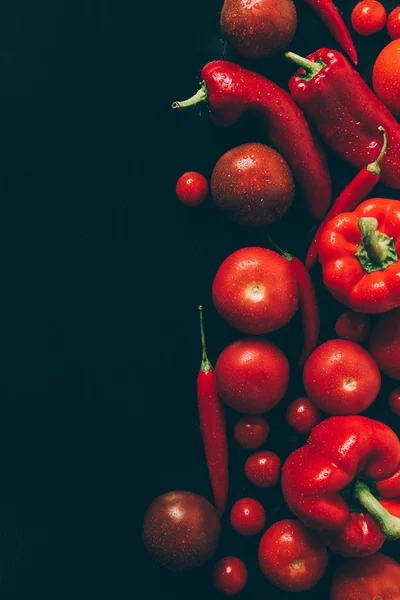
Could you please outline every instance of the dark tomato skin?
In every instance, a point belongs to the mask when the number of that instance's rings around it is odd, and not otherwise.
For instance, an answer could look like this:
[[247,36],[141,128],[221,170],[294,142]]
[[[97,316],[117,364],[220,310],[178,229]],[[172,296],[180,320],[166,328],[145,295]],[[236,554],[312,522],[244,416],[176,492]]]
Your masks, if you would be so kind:
[[356,32],[362,35],[370,35],[380,31],[385,27],[387,17],[385,8],[381,3],[376,0],[363,0],[354,7],[351,17],[352,25]]
[[387,31],[389,36],[392,40],[400,38],[400,6],[398,6],[390,13],[387,22]]
[[298,433],[302,435],[308,435],[311,431],[322,419],[321,412],[307,397],[295,399],[288,407],[286,413],[286,419],[289,425]]
[[208,183],[205,177],[199,173],[195,172],[187,172],[178,179],[176,186],[176,194],[179,201],[186,206],[197,206],[204,202],[208,195],[208,190],[209,188]]
[[276,484],[280,475],[281,465],[281,461],[278,455],[270,451],[260,451],[247,458],[245,465],[245,474],[249,481],[254,485],[261,488],[267,488]]
[[267,420],[261,416],[249,416],[245,415],[236,422],[234,430],[234,437],[239,445],[246,449],[258,449],[265,443],[268,437],[270,429]]
[[400,307],[380,316],[373,328],[369,343],[369,350],[372,355],[378,364],[379,368],[387,375],[397,380],[400,380]]
[[229,556],[221,559],[215,566],[213,574],[213,582],[216,588],[222,593],[229,596],[235,595],[240,593],[247,583],[248,573],[245,564],[238,557]]
[[368,315],[358,313],[352,310],[349,310],[340,315],[336,322],[335,328],[337,336],[340,338],[352,341],[358,343],[362,343],[369,337],[370,331],[370,320]]
[[235,531],[242,535],[248,536],[257,535],[264,528],[266,521],[266,516],[264,508],[257,500],[250,498],[242,498],[236,502],[232,508],[230,515],[230,521],[232,526]]
[[263,573],[271,583],[283,590],[293,592],[302,592],[310,589],[316,585],[325,572],[328,562],[328,555],[326,547],[321,538],[306,528],[297,520],[289,519],[275,523],[266,531],[261,540],[258,553],[259,564]]
[[387,556],[380,553],[377,553],[369,557],[344,561],[338,569],[333,578],[331,590],[330,600],[400,600],[400,565],[394,560]]
[[389,401],[388,399],[389,406],[393,413],[397,415],[398,416],[400,416],[400,387],[398,387],[393,390],[389,396]]

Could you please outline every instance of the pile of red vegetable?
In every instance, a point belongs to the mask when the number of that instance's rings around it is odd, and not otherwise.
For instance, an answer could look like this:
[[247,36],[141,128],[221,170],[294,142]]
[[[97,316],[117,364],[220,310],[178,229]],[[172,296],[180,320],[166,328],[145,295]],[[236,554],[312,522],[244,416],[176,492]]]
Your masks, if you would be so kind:
[[[207,356],[202,311],[200,306],[202,361],[197,383],[199,418],[215,508],[205,498],[189,492],[170,492],[154,500],[144,518],[144,543],[153,555],[165,567],[181,571],[201,566],[215,554],[220,534],[220,518],[226,509],[229,492],[229,461],[224,406],[244,414],[236,423],[233,437],[244,449],[257,450],[246,459],[243,473],[254,486],[265,488],[280,484],[285,502],[294,517],[269,525],[258,543],[259,568],[271,583],[286,591],[303,592],[312,588],[325,573],[330,551],[346,558],[332,580],[331,600],[400,598],[400,564],[378,552],[385,542],[400,539],[400,440],[387,424],[359,415],[375,402],[381,389],[381,372],[400,382],[400,203],[394,199],[368,197],[379,180],[389,188],[400,189],[400,126],[392,114],[400,114],[400,6],[388,16],[377,0],[363,0],[352,9],[352,26],[359,35],[371,35],[386,27],[393,41],[378,56],[373,73],[373,92],[341,52],[323,47],[305,58],[289,51],[284,56],[300,67],[288,83],[290,94],[268,79],[229,61],[216,60],[203,67],[201,89],[189,100],[172,104],[178,110],[207,102],[212,120],[217,126],[233,126],[247,110],[258,114],[263,130],[275,149],[261,144],[244,144],[225,153],[215,166],[211,179],[211,194],[216,208],[243,226],[262,227],[275,222],[291,209],[296,185],[312,217],[319,222],[304,263],[277,246],[266,233],[267,247],[243,247],[224,259],[214,277],[212,296],[215,309],[230,326],[247,335],[222,350],[214,369]],[[225,0],[221,15],[221,32],[242,57],[265,58],[284,51],[292,40],[298,19],[292,0],[276,3],[271,0]],[[282,350],[263,336],[284,327],[300,311],[304,339],[297,366],[302,372],[304,394],[286,407],[286,421],[297,434],[310,437],[283,462],[273,451],[260,449],[269,438],[269,424],[263,415],[285,398],[292,367]],[[333,297],[347,308],[335,323],[337,337],[319,345],[319,304],[309,272],[318,258],[324,283]],[[240,498],[231,507],[230,524],[241,536],[259,535],[269,518],[263,505],[253,498]],[[358,58],[350,34],[332,0],[308,1],[356,66]],[[247,583],[247,568],[240,558],[227,556],[214,565],[214,586],[227,595],[239,593]],[[327,145],[341,158],[359,171],[331,205],[331,178],[324,153],[310,126],[309,120]],[[179,199],[190,206],[202,203],[208,195],[208,182],[201,174],[192,171],[179,178],[176,190]],[[400,387],[394,387],[388,401],[392,411],[400,417]],[[376,315],[372,326],[368,315]]]

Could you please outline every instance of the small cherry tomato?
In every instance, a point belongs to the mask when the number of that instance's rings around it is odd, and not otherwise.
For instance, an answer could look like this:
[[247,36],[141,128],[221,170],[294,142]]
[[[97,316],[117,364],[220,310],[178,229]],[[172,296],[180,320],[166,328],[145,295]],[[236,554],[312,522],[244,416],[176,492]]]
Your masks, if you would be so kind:
[[223,558],[215,565],[213,576],[213,582],[216,588],[222,593],[226,595],[236,595],[242,591],[246,584],[248,576],[247,569],[244,563],[238,558],[231,556]]
[[233,529],[242,535],[250,536],[253,535],[257,535],[264,528],[266,520],[266,516],[264,508],[258,501],[251,498],[243,498],[235,503],[230,514],[230,521]]
[[286,419],[289,425],[298,433],[305,435],[309,434],[313,428],[321,421],[321,411],[307,398],[298,398],[289,405],[286,412]]
[[373,68],[372,81],[374,92],[385,106],[395,115],[400,115],[400,39],[396,39],[391,42],[381,51],[376,60]]
[[354,7],[351,17],[352,26],[359,35],[370,35],[379,32],[385,26],[387,14],[384,6],[376,0],[363,0]]
[[355,342],[360,343],[364,341],[369,337],[370,329],[370,320],[368,316],[369,315],[358,313],[352,310],[348,310],[341,314],[336,322],[335,329],[339,338],[346,339]]
[[269,581],[281,589],[292,592],[300,592],[309,590],[318,582],[325,572],[328,562],[328,553],[325,545],[317,535],[304,527],[299,521],[290,519],[276,522],[266,531],[261,540],[258,553],[260,568]]
[[180,202],[188,206],[196,206],[204,202],[208,194],[208,183],[204,176],[196,172],[187,172],[178,179],[176,186],[176,194]]
[[276,453],[269,451],[261,451],[252,455],[246,460],[245,467],[245,473],[250,482],[258,487],[267,488],[275,485],[279,478],[281,465],[281,460]]
[[268,423],[264,417],[260,416],[244,416],[237,421],[235,425],[234,432],[235,439],[243,448],[250,449],[256,449],[260,447],[264,444],[268,437],[270,429]]
[[400,308],[399,308],[381,315],[373,328],[369,344],[369,350],[372,355],[378,364],[379,368],[387,375],[397,380],[400,380]]
[[389,401],[388,399],[389,406],[393,413],[399,416],[400,416],[400,387],[398,387],[393,390],[389,396]]
[[400,598],[400,565],[394,560],[383,554],[378,553],[366,558],[348,560],[339,567],[333,578],[330,596],[331,600],[354,600],[358,599],[375,600],[395,600]]
[[387,22],[387,31],[389,36],[393,40],[400,38],[400,6],[398,6],[390,13]]

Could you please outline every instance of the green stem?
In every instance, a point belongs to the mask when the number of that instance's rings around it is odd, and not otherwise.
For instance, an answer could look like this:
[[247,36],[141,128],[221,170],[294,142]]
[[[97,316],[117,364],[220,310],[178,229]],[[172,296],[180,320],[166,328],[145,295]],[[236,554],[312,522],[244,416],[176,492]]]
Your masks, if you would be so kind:
[[272,245],[273,246],[275,250],[279,253],[286,259],[290,262],[292,261],[293,257],[291,254],[286,251],[282,250],[272,239],[269,235],[270,234],[267,234],[267,238],[271,246]]
[[205,82],[203,81],[199,90],[190,98],[186,100],[178,102],[174,102],[172,105],[172,108],[177,110],[189,108],[208,101],[208,93],[206,87]]
[[357,481],[354,486],[353,493],[355,497],[365,509],[379,524],[383,532],[387,539],[392,540],[398,539],[400,536],[400,519],[390,514],[379,502],[373,495],[367,485],[360,481]]
[[208,372],[213,370],[212,365],[208,358],[207,353],[205,339],[204,327],[203,320],[203,307],[199,305],[200,323],[201,342],[202,346],[202,358],[200,370],[202,372]]
[[388,248],[386,244],[380,242],[376,236],[378,223],[377,219],[373,217],[364,217],[358,219],[358,226],[362,235],[362,240],[369,260],[375,264],[380,264],[384,262],[388,254]]
[[314,77],[316,75],[326,66],[321,59],[315,62],[309,60],[295,53],[291,52],[288,52],[283,55],[288,59],[304,69],[305,74],[301,77],[307,81],[311,81]]
[[375,161],[371,163],[367,166],[367,170],[372,174],[378,176],[381,174],[381,169],[380,164],[383,157],[386,151],[387,147],[387,137],[385,129],[381,126],[378,127],[379,131],[381,131],[383,136],[383,144],[380,153],[378,157]]

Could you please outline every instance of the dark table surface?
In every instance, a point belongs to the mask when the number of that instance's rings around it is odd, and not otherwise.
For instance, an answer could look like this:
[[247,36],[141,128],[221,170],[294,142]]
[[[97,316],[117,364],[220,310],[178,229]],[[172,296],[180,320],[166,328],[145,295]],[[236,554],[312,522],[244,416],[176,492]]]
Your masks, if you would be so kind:
[[[0,6],[0,225],[2,304],[0,315],[0,441],[1,457],[0,538],[0,595],[2,599],[124,598],[145,597],[155,599],[218,597],[209,581],[213,562],[196,572],[179,576],[162,572],[144,552],[139,536],[145,508],[156,495],[172,489],[187,489],[211,497],[198,426],[195,381],[199,364],[198,303],[204,303],[210,357],[214,361],[222,349],[238,335],[215,314],[210,297],[212,279],[220,262],[237,247],[265,244],[265,232],[239,229],[216,214],[211,203],[192,211],[180,206],[174,195],[174,182],[183,171],[194,169],[209,175],[218,157],[227,149],[248,141],[266,141],[250,116],[233,128],[220,132],[197,112],[176,115],[170,108],[171,101],[189,96],[197,88],[201,67],[210,60],[224,56],[236,60],[219,36],[218,22],[221,2],[177,0],[140,3],[100,0],[41,2],[15,0]],[[244,598],[285,598],[289,596],[269,586],[256,567],[256,540],[244,540],[230,531],[225,515],[219,555],[238,554],[248,563],[250,578]],[[303,257],[312,226],[298,197],[290,215],[271,229],[285,248]],[[255,494],[241,474],[245,454],[232,444],[232,482],[230,503],[247,493],[265,500],[270,523],[287,515],[277,490]],[[291,48],[304,54],[324,45],[336,47],[329,34],[301,0],[297,1],[299,27]],[[301,381],[294,375],[287,397],[269,416],[272,432],[267,446],[285,456],[301,441],[281,424],[286,403],[301,391]],[[374,57],[388,40],[384,32],[368,39],[355,38],[360,55],[360,70],[369,82]],[[285,87],[293,68],[280,57],[257,64],[245,63]],[[289,326],[271,337],[293,358],[300,347],[300,326],[297,316]],[[341,310],[321,287],[318,268],[314,274],[323,305],[323,337],[332,337],[334,320]],[[336,194],[354,172],[329,154]],[[381,400],[367,413],[389,421],[384,399],[394,383],[384,379]],[[325,577],[309,598],[326,598],[334,560]],[[348,18],[353,4],[341,0],[338,4]],[[235,415],[228,413],[230,438]],[[384,550],[394,555],[394,544]],[[377,187],[377,195],[389,192]]]

